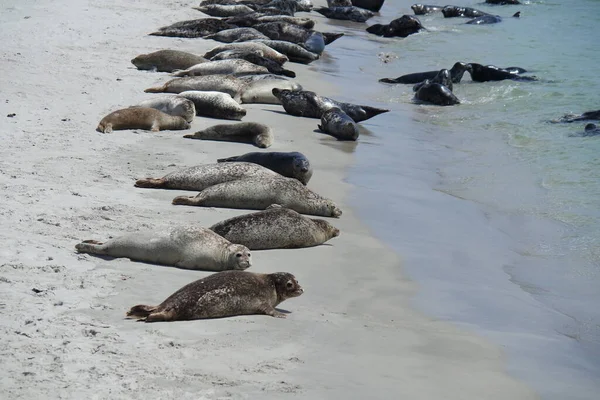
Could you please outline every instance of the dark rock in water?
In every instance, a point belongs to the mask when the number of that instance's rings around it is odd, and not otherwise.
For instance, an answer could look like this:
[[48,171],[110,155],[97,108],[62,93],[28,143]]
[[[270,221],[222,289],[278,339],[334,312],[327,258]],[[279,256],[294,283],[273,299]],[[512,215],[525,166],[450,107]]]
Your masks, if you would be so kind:
[[520,1],[516,0],[485,0],[485,3],[489,4],[500,5],[516,5],[521,4]]
[[460,17],[477,18],[485,15],[489,15],[488,13],[468,7],[446,6],[441,10],[445,18]]
[[460,104],[459,99],[446,87],[438,83],[432,83],[426,80],[415,93],[415,99],[425,102],[431,103],[436,105],[445,106]]
[[351,6],[353,7],[333,7],[331,8],[323,7],[314,10],[328,18],[334,19],[345,20],[350,20],[356,22],[366,22],[370,18],[375,15],[371,12],[357,7]]
[[165,27],[160,28],[159,30],[149,34],[156,36],[180,37],[187,38],[194,38],[201,37],[216,33],[222,30],[237,28],[236,26],[228,24],[227,22],[217,18],[204,18],[200,19],[181,21]]
[[589,111],[579,115],[573,114],[567,114],[557,120],[553,120],[550,122],[557,123],[569,123],[578,121],[595,120],[600,120],[600,110],[593,111]]
[[387,37],[406,37],[419,31],[424,28],[416,17],[407,15],[403,15],[402,17],[392,21],[387,25],[375,24],[366,29],[367,32],[380,36]]
[[351,0],[351,2],[353,6],[377,12],[381,9],[383,5],[385,0]]
[[[384,78],[379,80],[379,82],[388,83],[416,84],[422,82],[427,79],[431,80],[437,76],[440,71],[438,70],[431,71],[421,72],[403,75],[399,77],[394,79],[390,78]],[[459,83],[464,75],[464,72],[468,70],[468,64],[461,62],[456,62],[449,72],[453,83]]]

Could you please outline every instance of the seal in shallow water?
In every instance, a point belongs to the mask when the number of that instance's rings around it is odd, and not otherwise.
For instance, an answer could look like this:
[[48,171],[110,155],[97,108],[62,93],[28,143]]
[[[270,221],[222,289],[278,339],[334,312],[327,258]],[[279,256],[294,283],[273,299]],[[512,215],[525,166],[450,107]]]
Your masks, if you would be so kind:
[[274,135],[271,129],[266,125],[254,122],[244,122],[235,124],[224,124],[216,125],[189,135],[184,135],[184,138],[234,142],[251,143],[260,148],[267,148],[271,146],[274,140]]
[[234,156],[216,160],[219,163],[230,163],[237,162],[258,164],[275,172],[283,176],[296,179],[306,185],[312,176],[313,170],[307,157],[303,154],[299,152],[251,152],[238,156]]
[[434,83],[438,83],[446,87],[451,91],[453,90],[453,85],[450,72],[446,69],[441,69],[438,73],[433,79],[424,81],[416,84],[413,87],[413,91],[415,92],[419,90],[421,86],[425,85],[425,82]]
[[149,178],[137,180],[134,186],[144,188],[153,188],[200,191],[206,188],[214,185],[239,179],[254,178],[271,178],[280,176],[275,172],[258,164],[247,162],[240,162],[236,163],[226,163],[204,164],[171,172],[161,178]]
[[339,108],[335,107],[324,112],[321,117],[321,124],[317,126],[320,130],[335,137],[340,140],[357,140],[359,133],[358,127],[354,120]]
[[251,255],[247,247],[239,244],[233,244],[207,228],[191,226],[179,226],[167,230],[149,231],[139,231],[111,239],[104,243],[93,240],[87,240],[75,246],[78,252],[99,255],[105,255],[117,258],[125,257],[132,260],[178,267],[188,269],[218,271],[238,269],[243,270],[251,266]]
[[562,122],[567,123],[571,123],[577,121],[596,120],[600,120],[600,110],[595,110],[593,111],[587,111],[582,114],[578,115],[570,113],[565,115],[559,119],[550,121],[556,123]]
[[310,247],[320,245],[333,238],[339,236],[339,230],[323,219],[311,219],[289,209],[277,206],[273,206],[264,211],[234,217],[218,223],[208,228],[231,242],[241,244],[252,250],[257,250]]
[[127,317],[147,322],[187,320],[228,317],[242,315],[262,314],[280,318],[286,318],[284,314],[274,308],[288,298],[300,296],[304,291],[291,273],[280,272],[269,274],[261,274],[242,271],[226,271],[217,273],[188,284],[170,296],[158,306],[136,305],[127,312]]
[[415,15],[424,15],[435,12],[441,12],[441,11],[443,7],[442,6],[430,5],[417,4],[412,4],[411,8],[413,11]]
[[187,52],[166,49],[168,50],[161,50],[151,53],[139,55],[130,61],[140,70],[151,70],[155,69],[159,72],[171,72],[178,70],[186,69],[194,65],[208,61],[204,58]]
[[162,130],[180,130],[189,129],[190,125],[183,117],[177,116],[172,116],[153,108],[145,107],[132,107],[115,111],[109,114],[102,119],[96,129],[99,132],[110,133],[114,130],[121,130],[138,129],[149,130],[154,132]]
[[418,32],[424,28],[420,22],[415,16],[404,15],[392,21],[388,25],[375,24],[367,28],[366,31],[379,36],[388,37],[405,37]]
[[437,105],[444,106],[454,105],[460,103],[459,99],[454,95],[450,89],[443,85],[438,83],[432,83],[428,80],[425,80],[420,86],[416,92],[414,98],[418,100]]
[[206,36],[218,32],[222,30],[235,28],[236,26],[228,24],[227,22],[217,18],[204,18],[200,19],[180,21],[169,26],[162,27],[157,31],[149,34],[155,36],[181,37],[186,38],[196,38]]
[[[439,72],[439,70],[433,70],[435,71],[430,71],[414,73],[403,75],[397,78],[383,78],[378,81],[380,82],[387,83],[391,83],[414,84],[419,83],[427,79],[433,79]],[[453,67],[449,70],[451,77],[453,83],[459,83],[463,76],[465,71],[469,70],[471,67],[467,64],[463,62],[456,62]]]
[[295,179],[279,177],[270,179],[261,179],[251,178],[228,182],[212,186],[202,191],[196,197],[180,196],[173,199],[173,204],[207,207],[217,207],[239,209],[253,209],[264,210],[275,203],[303,214],[338,218],[343,213],[333,201],[321,196],[304,186]]
[[533,76],[523,76],[492,65],[483,66],[483,65],[475,63],[469,63],[470,67],[469,72],[473,81],[479,82],[496,81],[506,80],[507,79],[523,81],[534,81],[538,79]]
[[140,102],[136,107],[147,107],[156,109],[170,115],[183,117],[187,122],[191,123],[196,113],[195,105],[192,101],[183,97],[175,95],[167,95],[153,98]]

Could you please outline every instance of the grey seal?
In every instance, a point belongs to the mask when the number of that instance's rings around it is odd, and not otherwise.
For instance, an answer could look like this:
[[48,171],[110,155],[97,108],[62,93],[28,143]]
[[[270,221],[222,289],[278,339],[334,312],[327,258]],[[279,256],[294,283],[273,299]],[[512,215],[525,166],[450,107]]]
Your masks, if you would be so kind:
[[189,129],[190,125],[183,117],[177,116],[172,116],[153,108],[145,107],[132,107],[112,112],[103,118],[98,125],[96,130],[105,133],[110,133],[116,130],[123,130],[138,129],[149,130],[154,132],[162,130],[180,130]]
[[538,79],[534,76],[523,76],[513,71],[511,71],[491,65],[486,66],[475,63],[469,63],[469,72],[473,81],[479,82],[496,81],[506,80],[506,79],[522,81],[534,81]]
[[156,109],[170,115],[183,117],[187,122],[191,123],[196,114],[195,104],[190,100],[180,96],[174,95],[165,95],[142,101],[136,105],[139,107],[147,107]]
[[[439,70],[434,70],[432,71],[420,72],[403,75],[397,78],[383,78],[378,81],[380,82],[389,83],[393,83],[414,84],[419,83],[427,79],[433,79],[439,72]],[[462,79],[464,72],[469,70],[472,68],[469,64],[462,62],[456,62],[450,70],[449,69],[451,77],[453,83],[459,83]]]
[[228,17],[246,14],[254,11],[253,9],[245,5],[237,4],[229,4],[225,5],[221,4],[212,4],[196,7],[191,7],[206,14],[213,17]]
[[185,70],[178,71],[172,74],[177,77],[190,76],[225,75],[231,75],[235,76],[239,75],[258,74],[265,74],[269,73],[267,68],[257,65],[242,59],[229,59],[227,60],[211,61],[195,65]]
[[263,79],[250,82],[248,84],[241,93],[241,102],[244,104],[252,103],[269,104],[281,104],[281,102],[273,93],[273,89],[287,90],[294,91],[302,90],[302,86],[296,82],[290,80],[276,79]]
[[177,267],[187,269],[216,271],[231,270],[244,270],[251,266],[251,255],[247,247],[237,244],[233,244],[207,228],[191,226],[178,226],[167,230],[149,231],[139,231],[114,238],[104,243],[93,240],[87,240],[75,246],[78,252],[122,258],[128,258],[132,260]]
[[424,85],[426,81],[430,83],[438,83],[447,87],[451,92],[453,89],[453,84],[450,71],[446,69],[441,69],[438,73],[433,79],[424,81],[414,85],[413,90],[414,92],[419,91],[420,87]]
[[350,7],[353,5],[352,4],[351,0],[327,0],[327,7],[331,8],[334,7]]
[[208,35],[203,38],[206,39],[210,39],[224,43],[241,42],[249,40],[258,39],[267,39],[269,38],[257,30],[253,28],[249,27],[242,27],[240,28],[235,28],[221,31],[214,34]]
[[241,90],[245,87],[246,83],[232,76],[215,75],[209,76],[200,76],[177,78],[171,80],[160,86],[152,87],[143,91],[147,93],[173,93],[177,94],[188,91],[216,91],[228,94],[237,100],[240,99]]
[[473,8],[467,7],[460,7],[450,5],[443,7],[442,12],[445,18],[460,17],[464,17],[475,18],[490,14]]
[[322,7],[314,10],[325,17],[332,19],[345,20],[350,20],[356,22],[365,22],[375,15],[370,11],[360,8],[353,6],[349,7],[330,7],[332,8]]
[[267,68],[268,72],[272,74],[282,75],[290,77],[294,77],[296,76],[295,72],[284,68],[278,63],[268,58],[263,57],[261,52],[238,50],[231,50],[219,53],[212,58],[211,61],[230,59],[242,59],[257,65]]
[[267,315],[280,318],[285,318],[285,314],[275,309],[277,305],[287,299],[299,296],[304,292],[293,274],[281,272],[269,274],[260,274],[243,271],[225,271],[216,273],[191,283],[178,290],[157,306],[137,305],[131,308],[127,313],[127,318],[133,318],[146,322],[189,320],[230,317],[241,315]]
[[485,3],[489,4],[500,5],[518,5],[522,3],[518,0],[485,0]]
[[443,7],[442,6],[428,5],[424,5],[419,3],[411,5],[411,8],[413,11],[415,15],[425,15],[431,13],[437,12],[441,12]]
[[184,138],[195,139],[223,141],[249,143],[251,143],[260,148],[267,148],[271,146],[274,140],[274,135],[271,128],[263,124],[254,122],[245,122],[234,124],[226,124],[216,125],[190,135],[184,135]]
[[181,37],[186,38],[194,38],[203,37],[223,30],[237,27],[217,18],[203,18],[201,19],[187,20],[178,22],[168,26],[162,27],[157,31],[149,34],[155,36]]
[[247,41],[249,42],[232,43],[215,47],[204,54],[204,58],[210,59],[219,53],[231,50],[251,50],[256,51],[258,50],[262,52],[262,56],[273,60],[281,64],[289,61],[287,56],[260,41]]
[[335,137],[340,140],[357,140],[359,136],[359,131],[356,122],[343,111],[337,107],[334,107],[324,112],[321,117],[321,124],[317,126],[323,132]]
[[416,17],[408,15],[404,15],[399,18],[392,21],[388,25],[379,24],[375,24],[367,28],[366,31],[379,36],[388,37],[406,37],[416,33],[423,29],[425,29]]
[[277,204],[303,214],[331,217],[339,217],[342,213],[341,209],[331,200],[321,196],[303,185],[295,179],[282,177],[269,179],[251,178],[238,180],[215,185],[203,190],[196,197],[180,196],[173,199],[173,204],[207,207],[216,207],[240,209],[251,209],[264,210],[273,204]]
[[194,102],[196,111],[196,115],[201,116],[221,119],[234,120],[241,120],[246,114],[246,110],[235,100],[228,94],[215,91],[185,91],[178,94]]
[[227,23],[241,27],[252,27],[257,24],[269,22],[280,21],[291,23],[301,26],[308,29],[312,29],[315,25],[315,21],[309,18],[295,17],[280,15],[265,15],[258,13],[252,13],[240,16],[227,18]]
[[136,187],[200,191],[214,185],[235,180],[250,178],[271,178],[279,176],[276,172],[257,164],[248,162],[240,162],[238,163],[225,163],[205,164],[178,170],[170,173],[160,178],[148,178],[137,180],[135,184]]
[[570,134],[567,136],[572,137],[586,137],[599,136],[600,134],[600,129],[596,124],[590,123],[585,125],[584,130],[585,131],[574,134]]
[[304,64],[308,64],[315,60],[319,59],[319,55],[312,52],[308,50],[297,44],[285,41],[279,40],[255,40],[248,43],[260,43],[264,44],[282,54],[285,54],[289,60],[289,61]]
[[283,176],[296,179],[306,186],[313,174],[312,167],[307,157],[303,154],[299,152],[251,152],[238,156],[234,156],[218,159],[217,163],[255,163],[271,170]]
[[194,65],[208,61],[205,58],[191,53],[175,50],[165,49],[167,50],[161,50],[151,53],[139,55],[130,61],[140,70],[155,70],[159,72],[172,72],[176,70],[186,69]]
[[241,244],[252,250],[281,249],[300,248],[317,246],[339,235],[339,230],[323,219],[312,219],[304,216],[292,210],[276,206],[272,206],[267,210],[235,217],[220,222],[210,227],[211,230],[233,243]]

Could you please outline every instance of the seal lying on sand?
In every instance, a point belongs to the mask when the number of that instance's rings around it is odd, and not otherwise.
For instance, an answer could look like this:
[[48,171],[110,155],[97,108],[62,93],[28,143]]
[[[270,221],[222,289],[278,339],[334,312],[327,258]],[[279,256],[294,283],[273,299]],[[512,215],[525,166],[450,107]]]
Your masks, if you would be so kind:
[[232,75],[265,74],[269,73],[268,69],[266,68],[241,59],[230,59],[228,60],[211,61],[195,65],[185,70],[177,71],[172,75],[177,77],[190,76],[223,75]]
[[516,5],[521,4],[520,1],[516,0],[485,0],[485,3],[499,5]]
[[180,96],[167,95],[157,97],[140,102],[136,107],[147,107],[156,109],[170,115],[183,117],[187,122],[191,123],[196,114],[195,104],[190,100]]
[[[430,71],[407,74],[394,79],[390,78],[384,78],[379,80],[379,82],[389,83],[393,83],[414,84],[419,83],[427,79],[433,79],[439,72],[439,70],[433,70],[435,71]],[[470,69],[470,65],[463,62],[456,62],[450,70],[451,79],[453,83],[459,83],[464,75],[464,72]]]
[[160,50],[152,53],[138,55],[138,56],[131,60],[131,63],[136,66],[140,70],[151,70],[155,69],[159,72],[172,72],[176,70],[186,69],[194,65],[208,61],[205,58],[186,52],[174,50]]
[[250,27],[241,27],[232,29],[224,30],[211,35],[205,36],[204,39],[210,39],[221,42],[225,43],[240,42],[257,39],[268,39],[268,37],[263,34],[255,29]]
[[359,134],[358,125],[345,112],[338,108],[334,107],[324,112],[321,117],[321,124],[317,126],[320,130],[335,137],[340,140],[357,140]]
[[200,76],[177,78],[171,80],[160,86],[148,88],[143,92],[150,93],[173,93],[177,94],[188,91],[215,91],[228,94],[237,100],[240,99],[241,90],[245,87],[246,83],[232,76],[214,75],[209,76]]
[[307,64],[318,59],[319,55],[312,52],[304,48],[297,44],[285,41],[279,40],[256,40],[249,43],[260,43],[264,44],[282,54],[285,54],[289,61],[299,63]]
[[415,15],[424,15],[435,12],[441,12],[443,7],[441,6],[429,5],[417,4],[413,4],[411,7]]
[[375,24],[367,28],[366,31],[379,36],[388,37],[406,37],[419,31],[424,28],[416,17],[407,15],[403,15],[403,16],[390,22],[389,24],[385,25],[379,24]]
[[349,20],[356,22],[365,22],[369,19],[375,15],[372,12],[367,10],[352,6],[348,7],[331,7],[333,8],[322,7],[314,10],[318,13],[330,19]]
[[173,204],[208,207],[217,207],[239,209],[251,209],[264,210],[273,204],[277,204],[303,214],[331,217],[338,217],[343,213],[333,201],[325,198],[310,190],[295,179],[280,177],[271,179],[259,178],[242,179],[212,186],[201,191],[196,197],[180,196],[173,199]]
[[228,17],[241,15],[249,13],[254,11],[253,9],[245,5],[237,4],[213,4],[196,7],[191,7],[206,14],[213,17]]
[[252,250],[257,250],[310,247],[320,245],[333,238],[339,236],[339,230],[323,219],[310,219],[292,210],[277,206],[273,206],[267,210],[239,216],[218,223],[208,228],[231,242],[241,244]]
[[274,49],[261,41],[247,41],[249,42],[233,43],[218,46],[210,50],[206,53],[204,55],[205,58],[210,59],[219,53],[230,50],[260,50],[263,57],[269,58],[281,64],[285,63],[289,60],[287,56]]
[[243,271],[224,271],[209,276],[188,284],[170,296],[158,306],[137,305],[128,310],[127,317],[147,322],[187,320],[228,317],[240,315],[250,315],[255,314],[266,315],[285,319],[285,315],[274,308],[286,299],[299,296],[304,292],[292,274],[281,272],[269,274],[260,274]]
[[132,107],[124,109],[118,110],[109,114],[102,119],[97,127],[97,131],[105,133],[110,133],[114,130],[121,130],[138,129],[149,130],[154,132],[162,130],[180,130],[189,129],[190,125],[183,117],[177,116],[172,116],[153,108],[145,107]]
[[161,178],[147,178],[136,181],[135,186],[142,188],[153,188],[185,190],[201,191],[208,187],[218,184],[235,180],[250,178],[272,178],[280,176],[275,172],[258,164],[247,162],[240,162],[236,163],[225,163],[205,164],[183,169],[169,173]]
[[254,122],[245,122],[234,124],[226,124],[216,125],[190,135],[184,135],[184,138],[223,141],[251,143],[260,148],[267,148],[271,146],[274,140],[274,135],[271,129],[266,125]]
[[290,77],[296,77],[295,72],[284,68],[278,63],[268,58],[263,57],[261,52],[238,50],[231,50],[229,51],[221,52],[214,56],[211,60],[212,61],[231,59],[240,59],[245,60],[256,65],[263,66],[272,74],[282,75]]
[[297,91],[283,90],[275,88],[273,93],[281,102],[286,112],[292,115],[313,118],[320,118],[324,112],[334,107],[338,107],[351,117],[356,122],[364,121],[377,115],[390,111],[385,109],[380,109],[373,107],[340,102],[326,97],[317,95],[314,91]]
[[281,102],[273,93],[273,89],[288,90],[293,91],[302,90],[302,86],[296,82],[288,80],[274,79],[262,79],[257,81],[249,82],[241,94],[241,102],[244,104],[252,103],[271,104],[281,104]]
[[567,114],[560,118],[561,119],[553,120],[550,122],[557,123],[571,123],[577,121],[596,120],[600,120],[600,110],[593,111],[588,111],[584,113],[579,115],[573,114]]
[[221,119],[236,120],[241,120],[246,114],[246,110],[228,94],[214,91],[187,91],[179,93],[179,96],[184,97],[194,102],[196,111],[196,115],[201,116]]
[[246,163],[255,163],[271,170],[285,177],[296,179],[306,185],[312,176],[313,170],[307,157],[303,154],[299,152],[251,152],[238,156],[234,156],[216,160],[219,163],[235,163],[239,162]]
[[523,76],[492,65],[483,66],[483,65],[475,63],[469,63],[470,67],[469,72],[473,81],[479,82],[496,81],[506,80],[507,79],[523,81],[535,81],[538,79],[533,76]]
[[290,23],[301,26],[308,29],[312,29],[315,25],[315,21],[309,18],[295,17],[280,15],[266,15],[259,13],[253,13],[225,19],[227,23],[241,27],[252,27],[258,24],[268,22],[281,21]]
[[188,269],[218,271],[238,269],[243,270],[251,266],[251,256],[248,248],[242,245],[231,243],[207,228],[188,226],[183,226],[155,232],[149,231],[132,233],[108,240],[105,244],[94,240],[87,240],[76,245],[77,252],[99,255],[105,255],[117,258],[125,257],[132,260],[178,267]]
[[157,31],[149,34],[156,36],[180,37],[187,38],[194,38],[203,37],[223,30],[235,28],[236,26],[228,24],[227,22],[217,18],[203,18],[200,19],[180,21],[169,26],[162,27]]

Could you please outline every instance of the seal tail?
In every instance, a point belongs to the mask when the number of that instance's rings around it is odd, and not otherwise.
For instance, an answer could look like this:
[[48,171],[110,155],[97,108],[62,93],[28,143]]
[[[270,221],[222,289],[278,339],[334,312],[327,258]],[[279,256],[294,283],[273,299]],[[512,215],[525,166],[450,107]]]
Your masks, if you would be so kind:
[[145,93],[162,93],[165,91],[166,87],[166,85],[161,85],[163,86],[152,87],[144,90]]
[[145,188],[161,188],[165,186],[166,182],[166,180],[162,178],[147,178],[146,179],[142,179],[135,181],[137,182],[133,185],[136,187]]
[[104,254],[104,250],[103,247],[104,243],[94,240],[86,240],[80,243],[75,246],[76,250],[80,253],[99,254]]
[[135,318],[137,319],[142,320],[146,318],[152,313],[158,309],[158,306],[141,305],[137,305],[132,307],[131,308],[126,314],[126,318]]

